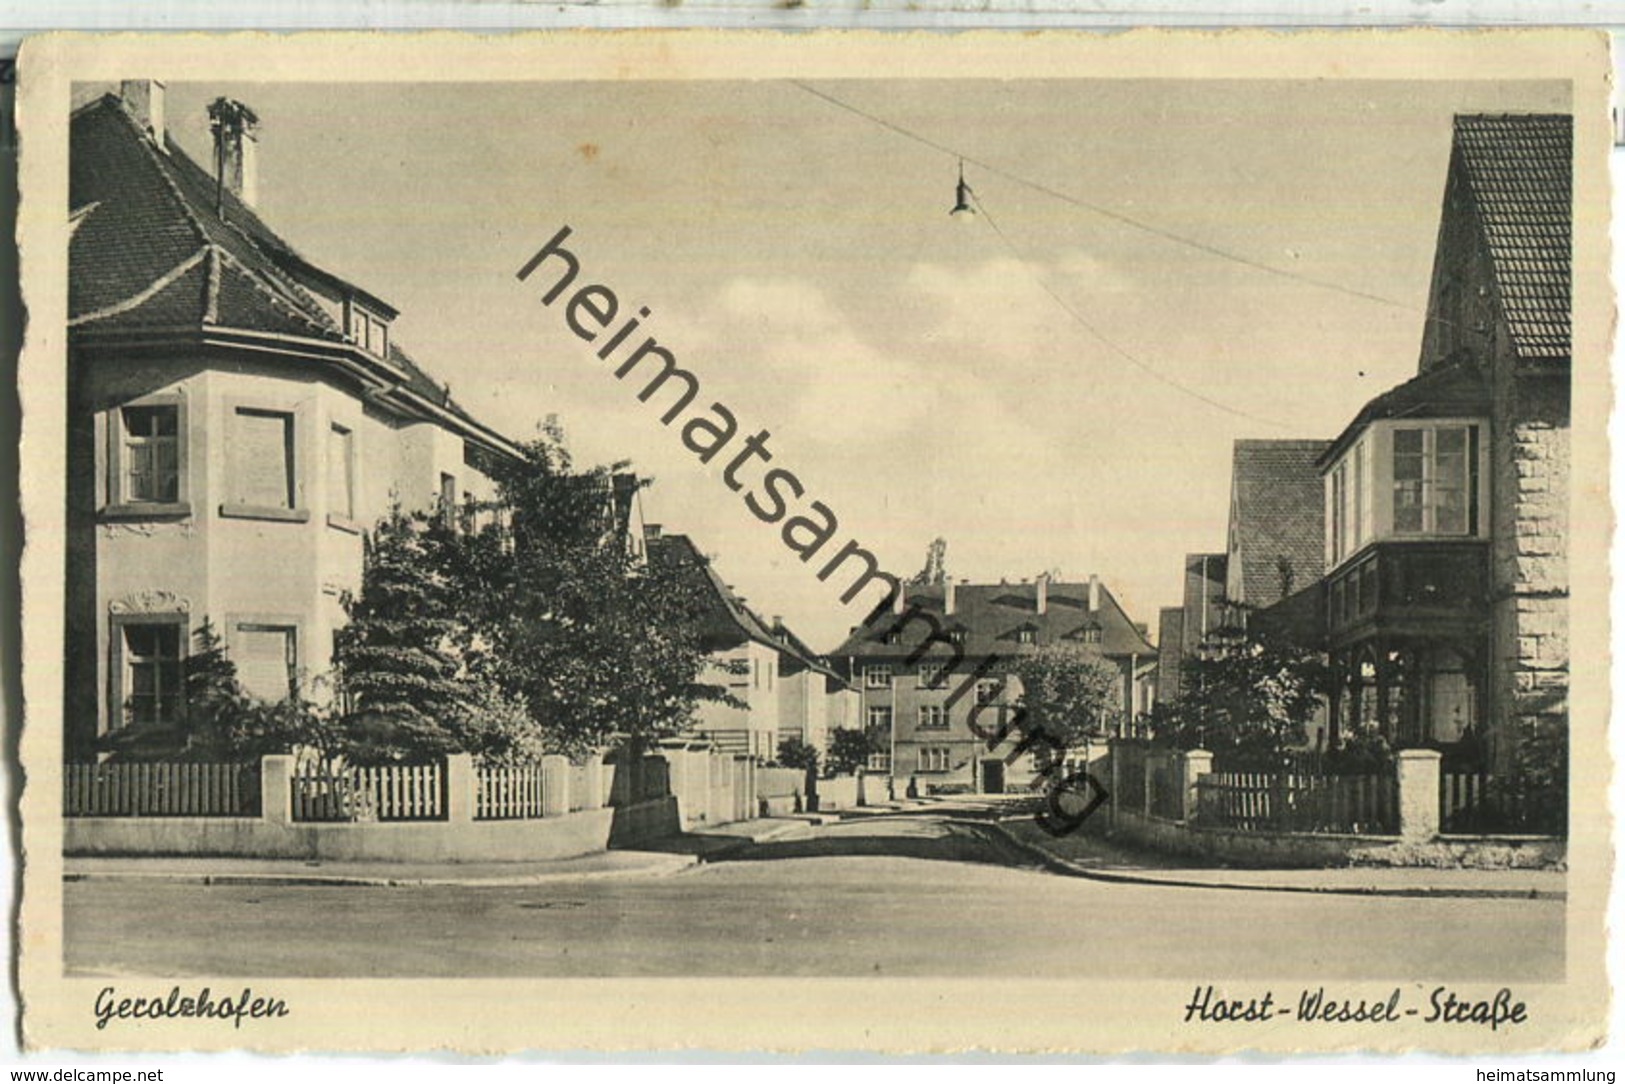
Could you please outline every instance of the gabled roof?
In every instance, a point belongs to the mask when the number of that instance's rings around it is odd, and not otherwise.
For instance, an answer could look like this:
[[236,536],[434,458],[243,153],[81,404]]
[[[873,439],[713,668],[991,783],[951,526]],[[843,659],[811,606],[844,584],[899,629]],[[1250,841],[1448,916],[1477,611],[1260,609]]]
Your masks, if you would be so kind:
[[1323,485],[1317,461],[1331,444],[1325,440],[1238,440],[1234,444],[1227,574],[1233,584],[1239,582],[1239,596],[1230,600],[1256,607],[1267,606],[1319,578],[1324,560]]
[[1517,353],[1521,360],[1556,360],[1569,358],[1572,195],[1572,116],[1532,113],[1528,115],[1460,115],[1455,118],[1452,169],[1461,169],[1482,221],[1504,314]]
[[392,341],[386,358],[373,358],[354,346],[311,290],[328,290],[359,297],[384,316],[393,317],[396,310],[371,294],[307,262],[230,190],[218,188],[212,176],[170,139],[162,151],[115,95],[106,95],[75,111],[71,126],[69,209],[76,220],[69,247],[68,327],[76,332],[110,335],[150,332],[219,331],[281,336],[338,351],[350,351],[385,382],[473,429],[474,433],[510,453],[514,446],[472,417],[452,399],[449,390]]
[[[944,632],[963,630],[963,650],[967,658],[996,655],[1005,657],[1059,644],[1080,643],[1079,630],[1099,626],[1101,634],[1098,651],[1107,656],[1153,655],[1155,650],[1102,583],[1099,588],[1099,610],[1089,610],[1090,584],[1055,582],[1048,585],[1046,613],[1037,613],[1036,584],[956,584],[954,614],[944,613],[944,586],[908,587],[903,603],[905,613],[911,606],[935,620]],[[886,610],[853,632],[833,654],[837,656],[906,657],[932,634],[930,623],[919,616],[896,628],[901,615]],[[1033,644],[1022,644],[1014,633],[1023,627],[1033,629]],[[943,653],[949,649],[940,643],[932,650]]]
[[727,650],[752,640],[781,651],[785,648],[774,634],[727,585],[689,537],[679,534],[663,534],[647,541],[649,560],[677,570],[690,581],[701,599],[704,609],[700,624],[701,644],[709,651]]
[[781,649],[780,661],[782,673],[786,664],[811,670],[844,683],[845,679],[836,672],[782,620],[777,618],[772,622],[771,630]]

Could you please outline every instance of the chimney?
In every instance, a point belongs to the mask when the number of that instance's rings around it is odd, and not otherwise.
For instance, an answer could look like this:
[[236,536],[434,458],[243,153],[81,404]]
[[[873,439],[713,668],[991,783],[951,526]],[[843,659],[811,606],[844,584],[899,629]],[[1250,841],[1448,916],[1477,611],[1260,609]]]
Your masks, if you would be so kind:
[[243,103],[228,98],[217,98],[208,108],[214,142],[217,191],[229,190],[251,208],[257,201],[257,115]]
[[125,80],[120,83],[120,96],[127,110],[154,141],[160,150],[164,149],[166,132],[165,103],[165,83],[154,80]]
[[906,584],[899,583],[893,597],[893,612],[897,614],[903,613],[906,605]]
[[949,615],[955,614],[956,602],[956,583],[952,577],[944,579],[944,614]]
[[1047,611],[1049,578],[1048,574],[1044,573],[1035,578],[1036,596],[1036,613],[1043,616]]
[[1091,574],[1089,581],[1089,611],[1094,614],[1100,610],[1100,583],[1098,574]]

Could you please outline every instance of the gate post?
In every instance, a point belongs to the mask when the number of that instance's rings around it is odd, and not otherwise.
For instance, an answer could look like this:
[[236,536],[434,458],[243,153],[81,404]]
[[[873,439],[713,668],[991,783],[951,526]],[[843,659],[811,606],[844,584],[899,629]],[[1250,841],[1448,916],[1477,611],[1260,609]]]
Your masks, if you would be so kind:
[[1180,819],[1188,824],[1197,818],[1199,804],[1198,781],[1201,777],[1212,773],[1213,753],[1199,749],[1186,751],[1177,754],[1177,776],[1180,798]]
[[448,823],[472,823],[476,815],[476,776],[472,756],[466,753],[447,755],[445,763],[445,815]]
[[567,757],[560,755],[547,755],[542,758],[543,790],[543,817],[564,816],[570,809],[570,763]]
[[285,826],[293,823],[292,796],[291,792],[295,758],[290,755],[268,755],[261,758],[261,817],[266,823]]
[[1428,842],[1438,836],[1440,827],[1440,780],[1442,756],[1437,750],[1407,749],[1399,751],[1396,763],[1400,835],[1406,842]]

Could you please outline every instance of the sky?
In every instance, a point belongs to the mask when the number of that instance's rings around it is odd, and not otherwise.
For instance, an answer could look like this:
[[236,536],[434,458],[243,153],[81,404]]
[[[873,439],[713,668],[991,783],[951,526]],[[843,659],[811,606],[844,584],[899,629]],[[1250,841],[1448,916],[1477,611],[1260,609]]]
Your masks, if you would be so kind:
[[[819,650],[832,650],[867,606],[841,604],[842,583],[819,581],[722,481],[726,455],[702,465],[648,403],[565,324],[563,302],[543,306],[544,271],[521,283],[514,273],[565,224],[585,283],[608,285],[626,310],[649,308],[643,327],[739,419],[742,434],[770,430],[769,450],[841,521],[835,545],[856,537],[900,577],[917,572],[933,537],[946,537],[949,573],[977,582],[1098,574],[1134,618],[1155,628],[1158,607],[1179,603],[1184,553],[1225,550],[1231,447],[1237,438],[1333,438],[1368,399],[1415,373],[1454,112],[1568,111],[1568,86],[1559,83],[1114,80],[873,80],[416,85],[271,83],[169,85],[169,129],[196,158],[208,163],[207,101],[238,97],[261,116],[259,213],[304,256],[400,308],[392,335],[482,420],[519,439],[556,413],[579,464],[627,460],[655,482],[644,494],[644,518],[691,537],[759,614],[781,615]],[[983,214],[950,218],[960,158]]]

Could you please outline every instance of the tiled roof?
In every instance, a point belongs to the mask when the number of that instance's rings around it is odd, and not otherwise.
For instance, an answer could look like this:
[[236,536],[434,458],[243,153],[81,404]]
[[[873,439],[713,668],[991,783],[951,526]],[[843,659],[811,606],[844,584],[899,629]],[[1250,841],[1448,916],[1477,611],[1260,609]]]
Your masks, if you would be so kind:
[[782,651],[783,645],[766,626],[727,585],[689,537],[679,534],[665,534],[648,540],[649,561],[679,570],[688,577],[703,601],[704,609],[700,625],[701,642],[708,651],[727,650],[752,640]]
[[781,674],[786,664],[814,670],[838,681],[845,681],[816,652],[779,618],[772,622],[771,631],[781,647]]
[[1266,606],[1320,578],[1324,557],[1324,541],[1322,483],[1317,461],[1331,443],[1325,440],[1237,440],[1234,446],[1229,533],[1230,576],[1237,574],[1234,564],[1239,557],[1240,597],[1231,600],[1255,607]]
[[1572,117],[1565,115],[1460,115],[1455,118],[1454,147],[1483,223],[1505,316],[1517,353],[1522,360],[1565,360],[1570,355],[1570,285],[1572,198]]
[[[1154,656],[1156,650],[1132,622],[1103,583],[1099,590],[1099,610],[1089,611],[1090,584],[1057,582],[1048,586],[1046,613],[1037,613],[1035,584],[957,584],[954,614],[944,613],[944,586],[908,588],[904,601],[905,612],[911,605],[937,621],[946,635],[962,629],[964,638],[962,648],[967,658],[1014,655],[1057,644],[1087,645],[1086,633],[1098,629],[1101,635],[1096,648],[1105,656]],[[932,633],[929,623],[920,617],[908,621],[901,629],[898,643],[887,643],[887,632],[895,627],[900,616],[887,610],[851,634],[833,655],[906,657]],[[1020,642],[1021,629],[1032,629],[1032,645]],[[950,649],[940,644],[932,649],[945,654]]]
[[[392,317],[394,310],[370,294],[307,262],[232,192],[217,190],[214,179],[171,139],[162,152],[115,96],[107,95],[79,109],[72,119],[69,201],[76,223],[69,249],[69,327],[100,331],[214,328],[278,334],[342,345],[346,336],[307,287],[325,287],[358,295]],[[392,342],[387,361],[414,395],[474,425],[484,428],[453,400],[447,388]]]

